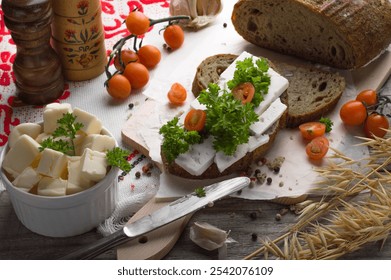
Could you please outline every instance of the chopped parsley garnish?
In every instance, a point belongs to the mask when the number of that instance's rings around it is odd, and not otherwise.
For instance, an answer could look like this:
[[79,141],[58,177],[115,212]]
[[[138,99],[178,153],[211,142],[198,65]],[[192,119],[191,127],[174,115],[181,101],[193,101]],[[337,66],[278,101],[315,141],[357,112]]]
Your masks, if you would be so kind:
[[205,192],[204,188],[200,187],[198,188],[196,188],[195,191],[194,190],[196,196],[199,197],[204,197],[206,196],[206,192]]

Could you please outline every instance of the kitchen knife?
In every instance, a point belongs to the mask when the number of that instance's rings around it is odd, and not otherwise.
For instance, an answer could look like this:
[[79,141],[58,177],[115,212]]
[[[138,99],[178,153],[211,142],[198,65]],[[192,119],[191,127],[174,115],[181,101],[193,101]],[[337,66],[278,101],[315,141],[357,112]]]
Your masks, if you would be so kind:
[[213,202],[240,190],[249,185],[250,179],[246,177],[238,177],[236,178],[230,179],[207,186],[203,188],[205,194],[201,194],[198,192],[193,192],[169,204],[146,216],[139,219],[132,223],[125,225],[124,228],[89,245],[64,256],[60,259],[91,259],[112,248],[141,236],[183,217],[200,209]]

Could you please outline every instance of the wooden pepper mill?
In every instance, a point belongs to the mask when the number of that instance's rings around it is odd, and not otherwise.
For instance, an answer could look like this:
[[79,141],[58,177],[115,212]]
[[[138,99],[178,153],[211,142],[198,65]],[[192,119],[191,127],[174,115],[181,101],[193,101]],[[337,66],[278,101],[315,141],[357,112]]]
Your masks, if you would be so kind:
[[101,4],[100,0],[56,0],[52,2],[53,8],[52,39],[52,45],[59,55],[63,68],[64,78],[71,81],[79,81],[88,80],[96,77],[103,73],[107,62],[107,59],[105,46],[103,25],[101,15]]
[[26,104],[39,105],[50,103],[57,99],[62,95],[64,88],[64,80],[60,61],[56,53],[50,44],[51,32],[52,9],[50,0],[2,0],[2,7],[4,14],[4,21],[6,26],[10,31],[13,40],[17,47],[16,57],[13,66],[13,71],[16,79],[17,97]]

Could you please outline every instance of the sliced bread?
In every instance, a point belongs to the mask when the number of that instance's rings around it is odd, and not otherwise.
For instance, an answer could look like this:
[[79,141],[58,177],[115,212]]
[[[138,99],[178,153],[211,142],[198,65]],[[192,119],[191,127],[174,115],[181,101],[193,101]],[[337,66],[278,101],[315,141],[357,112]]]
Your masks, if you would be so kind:
[[[292,65],[273,60],[272,64],[274,69],[289,80],[289,86],[287,90],[281,97],[282,101],[288,106],[288,108],[284,122],[287,127],[296,127],[302,123],[309,121],[316,120],[330,111],[335,107],[345,89],[345,79],[337,72],[331,72],[319,69],[314,66],[300,65],[298,64]],[[193,83],[200,86],[193,87],[193,93],[196,97],[202,89],[207,88],[203,86],[213,82],[217,82],[219,78],[214,75],[209,75],[209,73],[217,73],[217,66],[221,74],[232,62],[237,56],[230,54],[220,54],[218,55],[209,57],[202,62],[198,68]]]
[[355,69],[365,65],[375,58],[391,44],[391,1],[370,0],[350,1],[342,0],[338,1],[322,0],[239,0],[234,7],[231,19],[236,31],[246,40],[258,46],[338,68],[347,69]]

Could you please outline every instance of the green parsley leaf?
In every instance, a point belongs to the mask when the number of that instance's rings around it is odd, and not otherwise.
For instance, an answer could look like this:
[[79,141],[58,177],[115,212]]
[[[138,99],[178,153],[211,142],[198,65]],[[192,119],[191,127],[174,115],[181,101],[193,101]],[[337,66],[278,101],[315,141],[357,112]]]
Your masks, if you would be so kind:
[[[60,125],[56,129],[52,134],[52,136],[44,140],[41,144],[40,151],[42,151],[46,148],[50,148],[68,155],[75,155],[75,147],[73,141],[76,137],[77,132],[83,127],[83,123],[75,123],[76,117],[71,113],[65,113],[62,118],[56,121]],[[56,138],[62,138],[57,140]]]
[[250,125],[258,120],[258,115],[254,112],[252,103],[247,103],[243,105],[240,101],[235,99],[231,93],[224,90],[220,94],[220,87],[215,84],[209,84],[208,89],[201,91],[198,99],[200,103],[206,105],[206,112],[207,116],[205,128],[208,133],[214,137],[213,145],[215,150],[224,152],[227,155],[234,155],[238,145],[247,143],[250,135],[249,130]]
[[196,188],[195,191],[194,190],[196,196],[199,197],[204,197],[206,196],[206,192],[205,192],[204,188],[200,187],[198,188]]
[[119,168],[123,171],[127,173],[129,173],[132,168],[130,164],[126,159],[129,154],[129,152],[118,147],[116,147],[106,152],[106,156],[108,163],[108,165],[113,166],[115,166]]
[[255,92],[254,96],[252,100],[252,104],[256,107],[264,100],[264,95],[268,93],[270,82],[270,77],[267,72],[269,68],[268,63],[266,59],[262,58],[257,59],[254,64],[252,57],[248,57],[241,61],[236,61],[236,69],[232,80],[227,82],[228,88],[232,90],[236,86],[245,82],[251,82],[255,88]]
[[318,121],[326,125],[326,131],[327,133],[331,131],[332,130],[332,126],[334,125],[331,119],[326,117],[320,117],[322,118]]
[[160,128],[159,133],[163,135],[164,139],[162,145],[162,152],[166,158],[169,163],[172,163],[178,155],[187,152],[192,144],[200,143],[201,139],[200,134],[196,131],[187,131],[182,127],[178,125],[179,118],[175,117],[175,118],[168,122]]

